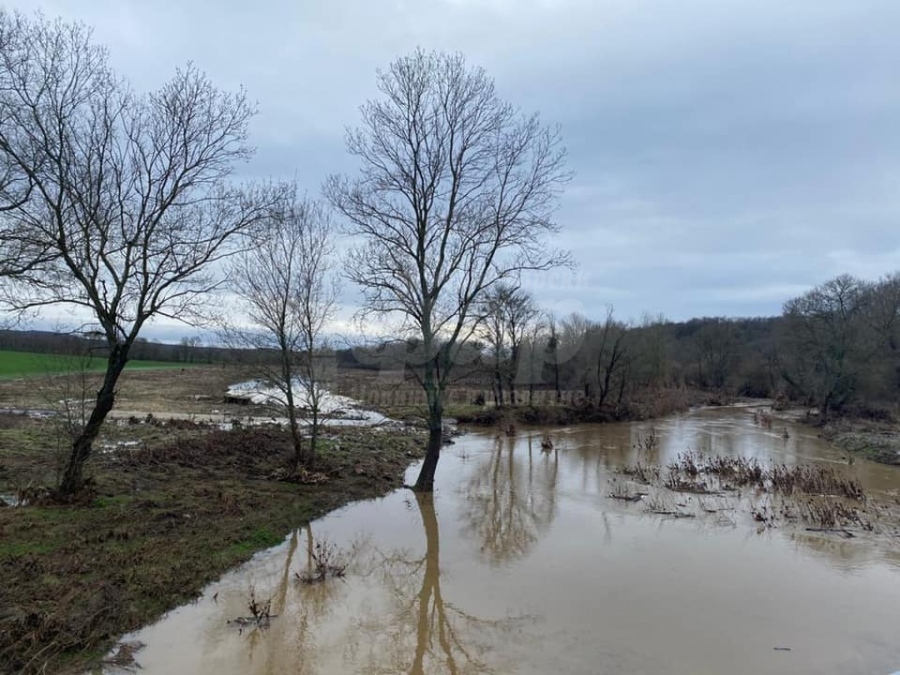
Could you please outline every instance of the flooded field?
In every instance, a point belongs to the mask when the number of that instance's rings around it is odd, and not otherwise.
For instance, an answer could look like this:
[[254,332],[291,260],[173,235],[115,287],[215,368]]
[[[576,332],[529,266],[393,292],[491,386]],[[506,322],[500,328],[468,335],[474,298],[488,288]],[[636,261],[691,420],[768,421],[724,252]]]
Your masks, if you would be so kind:
[[[887,675],[900,669],[900,543],[893,522],[866,506],[866,527],[849,526],[833,532],[812,532],[801,519],[766,524],[751,514],[750,502],[778,511],[783,505],[749,490],[679,493],[633,481],[620,468],[640,462],[664,467],[685,452],[754,458],[766,465],[817,464],[859,481],[874,502],[894,504],[900,494],[900,469],[847,458],[817,438],[813,429],[785,422],[761,426],[748,408],[697,411],[649,424],[582,426],[551,431],[552,450],[543,449],[544,431],[522,431],[514,438],[472,431],[444,449],[433,498],[402,490],[380,500],[354,504],[288,535],[285,542],[211,585],[197,602],[174,611],[158,623],[125,638],[146,644],[134,654],[144,673],[274,674],[279,673],[458,673],[805,674],[822,673]],[[250,619],[250,595],[272,615],[262,626]],[[331,577],[320,583],[307,583],[317,564]]]

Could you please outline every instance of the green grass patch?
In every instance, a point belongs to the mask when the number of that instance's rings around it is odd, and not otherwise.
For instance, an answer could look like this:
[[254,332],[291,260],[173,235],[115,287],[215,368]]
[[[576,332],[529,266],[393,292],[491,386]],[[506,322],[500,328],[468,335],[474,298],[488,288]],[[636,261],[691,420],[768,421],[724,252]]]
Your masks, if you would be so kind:
[[[106,368],[106,360],[100,356],[92,357],[88,359],[72,356],[0,350],[0,378],[11,378],[58,374],[79,372],[83,370],[89,372],[103,372]],[[150,361],[135,360],[128,363],[126,370],[137,370],[178,368],[185,367],[184,363],[174,362]]]
[[52,552],[55,548],[51,543],[42,541],[32,541],[24,542],[20,541],[8,542],[0,541],[0,559],[7,556],[14,557],[20,557],[29,554],[46,554]]
[[284,541],[285,533],[276,534],[264,527],[253,529],[244,539],[233,544],[230,548],[229,555],[241,557],[248,557],[258,550],[272,547]]

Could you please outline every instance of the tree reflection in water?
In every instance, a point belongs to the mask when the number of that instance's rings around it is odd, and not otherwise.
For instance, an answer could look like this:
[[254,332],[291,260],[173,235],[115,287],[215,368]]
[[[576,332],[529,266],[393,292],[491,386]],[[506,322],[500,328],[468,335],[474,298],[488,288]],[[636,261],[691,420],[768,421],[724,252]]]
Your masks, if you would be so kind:
[[[285,562],[271,597],[272,622],[265,629],[253,629],[248,636],[248,672],[272,674],[286,672],[296,675],[311,675],[318,672],[316,635],[317,629],[328,617],[340,599],[343,587],[339,579],[331,579],[322,583],[302,583],[297,577],[315,569],[315,539],[311,525],[307,524],[302,531],[296,530],[292,533]],[[354,556],[368,547],[366,543],[358,541],[347,555],[352,567],[358,563]],[[295,565],[295,559],[303,555],[299,552],[301,535],[305,543],[305,564]],[[253,656],[258,647],[261,653],[258,659]]]
[[541,533],[548,530],[557,513],[558,451],[545,452],[540,449],[537,436],[530,435],[518,443],[525,456],[517,456],[517,438],[497,437],[493,451],[482,466],[474,472],[465,488],[466,500],[465,518],[468,532],[479,544],[482,554],[494,565],[508,563],[524,557],[537,541]]
[[512,643],[519,627],[531,619],[510,617],[498,620],[488,620],[474,616],[444,598],[441,585],[439,528],[432,493],[415,494],[414,498],[424,526],[426,548],[424,556],[419,557],[400,552],[385,557],[377,572],[388,590],[391,600],[386,615],[363,618],[358,626],[371,642],[371,653],[362,659],[368,663],[360,671],[369,675],[396,673],[419,675],[445,673],[450,675],[497,672],[502,666],[489,660],[498,661],[498,646]]

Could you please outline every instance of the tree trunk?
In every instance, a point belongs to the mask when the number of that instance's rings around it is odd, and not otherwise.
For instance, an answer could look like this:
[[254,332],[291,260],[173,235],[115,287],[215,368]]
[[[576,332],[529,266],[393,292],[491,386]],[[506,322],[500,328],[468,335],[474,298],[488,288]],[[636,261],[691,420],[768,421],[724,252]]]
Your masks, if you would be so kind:
[[294,452],[292,459],[292,469],[296,471],[304,460],[304,456],[302,438],[299,427],[299,423],[297,419],[296,410],[293,404],[292,397],[288,397],[287,406],[289,424]]
[[626,377],[627,373],[623,373],[619,384],[619,388],[617,400],[617,406],[621,406],[623,402],[626,385],[627,378]]
[[515,389],[515,383],[518,370],[519,356],[519,350],[517,345],[513,344],[511,348],[509,370],[508,369],[507,381],[510,405],[515,406],[519,403]]
[[433,420],[435,416],[429,411],[429,435],[425,458],[417,480],[414,486],[414,490],[421,492],[433,492],[434,478],[443,442],[441,425],[442,421],[440,413],[438,415],[436,429]]
[[101,387],[98,391],[94,407],[86,424],[79,435],[73,442],[71,453],[59,487],[60,494],[68,496],[77,492],[83,485],[83,466],[92,453],[92,445],[98,434],[108,413],[112,410],[115,400],[117,382],[127,362],[130,344],[113,345],[108,357],[106,373]]
[[300,432],[293,392],[293,370],[290,363],[290,356],[285,346],[282,346],[282,380],[285,386],[284,388],[286,407],[294,453],[292,459],[292,470],[296,472],[301,463],[305,462],[303,447],[303,440]]
[[428,363],[425,370],[424,386],[428,401],[428,420],[429,436],[423,465],[413,489],[422,492],[433,492],[434,478],[443,442],[442,434],[443,392],[439,385],[435,382],[434,364]]
[[597,402],[597,407],[602,408],[609,394],[611,386],[611,379],[612,373],[610,367],[603,367],[603,378],[600,377],[600,368],[598,368],[599,398]]
[[312,412],[312,416],[311,433],[309,451],[307,459],[307,466],[312,467],[316,462],[317,443],[319,432],[319,410],[318,391],[315,396]]
[[495,407],[499,407],[503,405],[503,386],[500,362],[498,357],[495,362],[494,373],[495,375],[494,392]]
[[511,406],[517,405],[518,401],[516,396],[514,378],[511,374],[507,379],[508,399]]
[[554,352],[554,383],[556,395],[556,403],[560,404],[562,399],[561,395],[560,372],[560,366],[557,358]]

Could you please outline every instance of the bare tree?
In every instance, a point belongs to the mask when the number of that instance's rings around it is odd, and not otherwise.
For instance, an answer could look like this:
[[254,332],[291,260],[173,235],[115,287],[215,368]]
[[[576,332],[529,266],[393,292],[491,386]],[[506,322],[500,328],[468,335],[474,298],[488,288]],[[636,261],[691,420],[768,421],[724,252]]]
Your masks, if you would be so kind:
[[544,385],[543,373],[545,362],[545,351],[546,337],[544,333],[546,327],[540,314],[532,323],[531,327],[524,339],[520,350],[519,369],[516,375],[517,382],[520,386],[525,385],[528,391],[527,404],[533,405],[535,388],[539,385]]
[[615,319],[613,306],[608,306],[604,322],[594,328],[597,392],[596,403],[599,408],[611,400],[611,394],[616,393],[616,406],[623,404],[631,357],[629,353],[628,326],[624,323]]
[[539,314],[531,296],[525,291],[511,283],[501,283],[490,289],[481,303],[481,311],[483,315],[482,333],[492,353],[495,383],[495,403],[503,405],[503,386],[507,387],[510,404],[515,405],[517,401],[516,392],[516,378],[519,368],[523,343],[528,333]]
[[[335,309],[337,290],[332,272],[333,253],[332,228],[327,212],[319,202],[297,196],[293,186],[284,201],[267,220],[259,243],[234,258],[230,275],[232,287],[242,300],[242,314],[252,322],[248,328],[228,331],[243,345],[278,355],[276,365],[269,367],[263,364],[260,374],[279,391],[288,419],[294,447],[293,466],[295,470],[302,463],[310,466],[315,460],[317,440],[324,412],[325,381],[324,362],[320,355],[323,345],[323,332]],[[310,442],[305,450],[297,408],[301,404],[309,418]],[[302,392],[301,400],[297,400],[297,392]]]
[[838,412],[855,397],[860,374],[875,351],[864,338],[866,309],[871,296],[872,285],[848,275],[841,275],[784,304],[784,325],[779,342],[784,357],[782,361],[782,377],[812,405],[818,406],[823,420],[834,412]]
[[268,207],[265,191],[239,189],[229,181],[234,165],[249,159],[253,151],[247,144],[247,124],[255,111],[243,92],[227,93],[218,90],[192,65],[180,71],[158,91],[142,97],[131,92],[108,68],[106,50],[93,44],[90,30],[82,25],[4,15],[5,26],[19,37],[0,54],[0,120],[0,159],[18,181],[32,185],[30,198],[6,214],[19,242],[39,242],[51,248],[52,256],[40,269],[26,269],[5,298],[7,305],[19,311],[60,304],[82,308],[94,316],[108,348],[106,372],[85,427],[75,441],[59,488],[63,495],[77,490],[94,441],[115,400],[118,381],[141,329],[155,316],[186,320],[199,315],[205,297],[221,283],[213,274],[216,263],[234,251],[236,242]]
[[733,372],[738,356],[738,341],[737,326],[733,321],[723,318],[718,318],[706,322],[695,334],[694,339],[697,354],[699,382],[702,387],[711,387],[718,390],[725,387],[729,373]]
[[567,389],[577,389],[583,392],[585,399],[589,399],[590,395],[592,371],[591,345],[589,339],[593,323],[585,316],[578,312],[572,312],[559,322],[557,337],[557,344],[553,354],[555,361],[554,378],[559,371],[561,379],[561,386]]
[[504,364],[508,354],[504,321],[504,313],[503,300],[505,287],[498,286],[490,291],[481,303],[481,311],[483,315],[481,333],[490,351],[491,363],[493,374],[492,389],[495,407],[504,406]]
[[417,490],[431,491],[440,452],[444,399],[457,345],[466,342],[478,325],[477,304],[487,290],[502,281],[516,278],[523,270],[544,270],[570,261],[567,255],[548,247],[545,238],[559,229],[551,219],[567,176],[558,132],[544,127],[536,115],[526,116],[498,97],[491,79],[480,69],[468,67],[462,56],[418,51],[394,62],[386,72],[378,72],[378,86],[383,97],[362,105],[363,128],[348,133],[347,148],[362,164],[358,178],[330,177],[325,193],[349,224],[348,231],[361,242],[348,256],[347,276],[364,290],[367,310],[383,315],[396,315],[421,342],[423,361],[420,381],[427,398],[429,438],[425,461],[415,486]]
[[552,372],[552,378],[555,394],[555,403],[560,404],[562,399],[561,380],[561,368],[562,360],[560,356],[560,344],[561,336],[559,331],[557,318],[553,312],[549,312],[546,317],[546,324],[547,330],[546,343],[544,347],[545,362],[551,366]]

